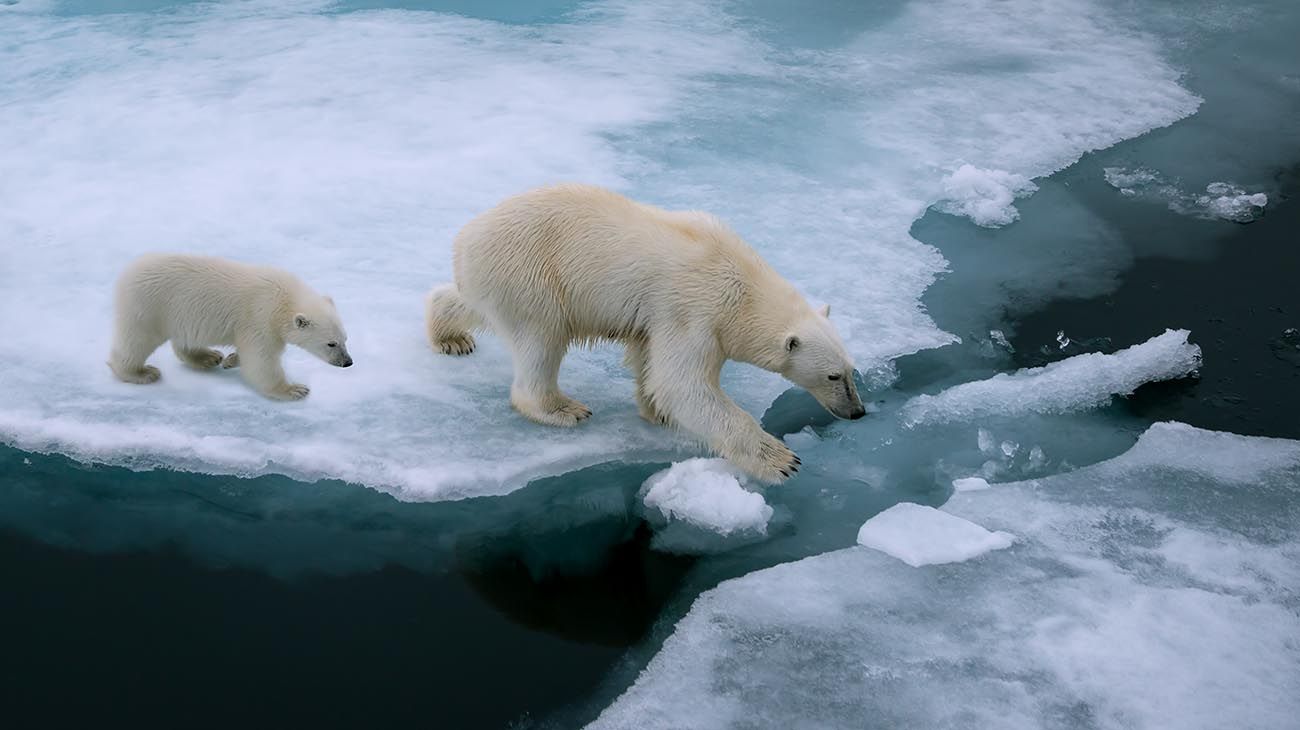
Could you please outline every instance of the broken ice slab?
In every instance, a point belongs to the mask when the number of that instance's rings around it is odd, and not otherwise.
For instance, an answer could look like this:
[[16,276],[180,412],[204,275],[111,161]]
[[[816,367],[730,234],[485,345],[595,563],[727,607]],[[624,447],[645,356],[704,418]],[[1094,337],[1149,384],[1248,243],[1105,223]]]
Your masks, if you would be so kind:
[[1201,348],[1187,342],[1188,330],[1167,330],[1164,334],[1112,354],[1091,353],[1072,357],[1042,367],[1001,374],[985,380],[961,384],[934,395],[920,395],[905,403],[902,413],[905,425],[911,426],[972,420],[989,416],[1014,416],[1032,413],[1067,413],[1105,405],[1113,395],[1129,395],[1144,383],[1181,378],[1195,373],[1201,364]]

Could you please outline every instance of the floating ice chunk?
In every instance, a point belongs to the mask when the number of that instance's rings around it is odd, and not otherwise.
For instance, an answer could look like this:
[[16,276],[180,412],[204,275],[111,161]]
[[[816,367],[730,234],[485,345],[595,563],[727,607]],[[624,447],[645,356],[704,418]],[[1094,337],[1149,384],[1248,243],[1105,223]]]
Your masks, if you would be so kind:
[[[744,489],[749,479],[725,459],[695,458],[676,463],[646,480],[640,492],[647,517],[655,528],[654,547],[671,552],[713,552],[765,537],[773,511],[761,494]],[[718,536],[731,539],[721,543]]]
[[1157,172],[1143,168],[1131,169],[1108,167],[1103,169],[1106,181],[1126,196],[1147,198],[1164,201],[1170,209],[1176,212],[1204,218],[1214,218],[1243,223],[1250,222],[1261,216],[1268,202],[1267,194],[1261,192],[1251,193],[1234,184],[1223,182],[1213,182],[1207,185],[1203,194],[1186,193],[1175,183],[1167,181]]
[[1045,727],[1156,728],[1292,727],[1300,711],[1300,694],[1294,691],[1300,656],[1300,615],[1294,610],[1300,598],[1300,442],[1235,436],[1158,423],[1124,456],[1067,474],[955,495],[943,510],[989,527],[1015,530],[1017,549],[991,552],[977,560],[916,570],[875,551],[850,548],[755,572],[702,594],[631,688],[599,717],[594,728],[993,727],[1019,730]]
[[1031,195],[1038,187],[1025,176],[1001,170],[981,169],[965,163],[942,181],[943,199],[935,205],[937,209],[953,215],[966,216],[978,225],[986,227],[999,227],[1013,222],[1019,218],[1018,210],[1013,205],[1015,199]]
[[1180,378],[1195,373],[1201,363],[1201,348],[1187,342],[1188,330],[1167,330],[1164,334],[1112,354],[1093,353],[1075,356],[1042,367],[1001,374],[985,380],[957,385],[936,395],[920,395],[910,400],[903,408],[904,422],[910,427],[923,424],[967,421],[986,416],[1012,416],[1030,413],[1064,413],[1087,409],[1104,404],[1114,395],[1128,395],[1144,383]]
[[979,428],[977,434],[977,444],[980,451],[985,454],[993,454],[997,446],[997,442],[992,432],[983,428]]
[[952,486],[955,491],[972,491],[989,489],[990,485],[988,481],[981,477],[965,477],[952,480]]
[[857,540],[859,544],[886,553],[914,567],[926,565],[962,562],[991,551],[1008,547],[1014,542],[1014,536],[1005,532],[991,532],[974,523],[931,507],[905,502],[893,506],[867,520],[859,530]]
[[1222,182],[1209,184],[1206,189],[1207,195],[1198,196],[1196,200],[1197,205],[1204,208],[1211,216],[1235,222],[1247,223],[1256,219],[1267,205],[1268,199],[1265,193],[1248,193],[1242,189]]

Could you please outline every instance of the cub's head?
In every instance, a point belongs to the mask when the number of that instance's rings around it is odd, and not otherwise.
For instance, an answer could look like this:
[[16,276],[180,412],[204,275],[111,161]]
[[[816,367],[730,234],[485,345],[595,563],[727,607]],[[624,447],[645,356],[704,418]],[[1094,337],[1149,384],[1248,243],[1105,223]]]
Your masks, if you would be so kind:
[[863,417],[866,411],[859,397],[853,377],[854,364],[829,319],[829,307],[825,306],[797,321],[784,340],[784,365],[780,372],[786,378],[807,390],[824,407],[838,418],[855,419]]
[[329,364],[339,367],[350,367],[353,363],[346,346],[347,335],[342,325],[332,299],[322,296],[318,302],[314,302],[297,312],[289,326],[286,341],[307,351]]

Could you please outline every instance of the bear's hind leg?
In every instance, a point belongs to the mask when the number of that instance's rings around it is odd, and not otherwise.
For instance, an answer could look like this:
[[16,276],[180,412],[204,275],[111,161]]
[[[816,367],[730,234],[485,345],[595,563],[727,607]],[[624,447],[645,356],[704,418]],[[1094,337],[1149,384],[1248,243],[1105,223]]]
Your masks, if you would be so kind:
[[146,364],[147,358],[167,340],[165,336],[133,330],[119,325],[115,334],[108,364],[113,373],[122,381],[137,384],[148,384],[159,381],[161,374],[159,369]]
[[186,348],[173,340],[173,349],[177,357],[184,363],[193,368],[203,370],[214,369],[223,363],[224,356],[218,351],[208,348]]
[[510,338],[514,360],[515,376],[511,391],[511,405],[527,418],[541,424],[565,427],[571,427],[591,416],[592,412],[586,406],[564,394],[558,387],[558,371],[567,350],[567,342],[533,336],[518,335]]
[[441,353],[453,355],[467,355],[474,351],[476,344],[471,331],[482,327],[483,323],[481,318],[463,299],[454,284],[447,284],[435,288],[428,294],[426,304],[426,325],[428,338],[432,346]]

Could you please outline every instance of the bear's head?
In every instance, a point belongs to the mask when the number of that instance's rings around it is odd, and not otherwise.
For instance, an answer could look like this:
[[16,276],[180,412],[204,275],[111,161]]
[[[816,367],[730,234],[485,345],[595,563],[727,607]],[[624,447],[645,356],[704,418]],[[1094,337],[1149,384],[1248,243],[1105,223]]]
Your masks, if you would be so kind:
[[780,371],[783,376],[807,390],[820,404],[837,417],[855,420],[864,416],[866,412],[858,394],[853,376],[854,365],[834,327],[829,320],[829,305],[798,318],[784,339],[784,364]]
[[286,341],[303,349],[330,364],[339,367],[350,367],[353,363],[346,346],[347,335],[342,325],[332,299],[322,296],[318,301],[308,303],[296,313],[286,335]]

